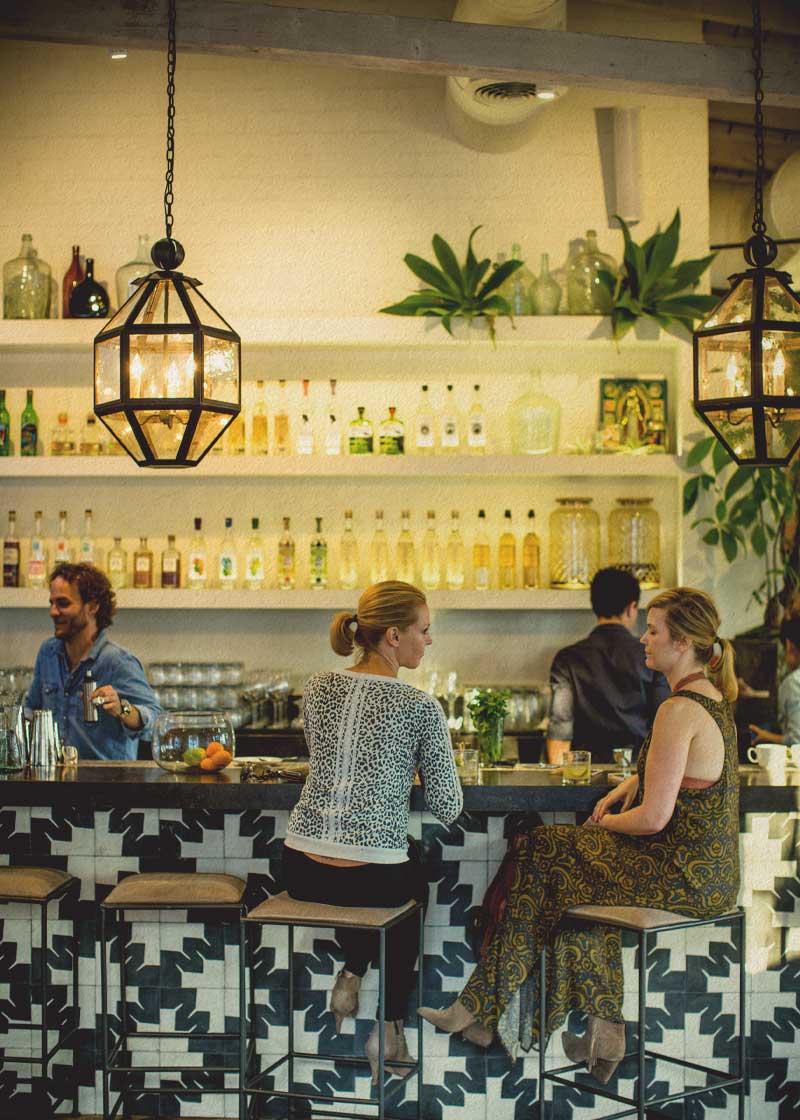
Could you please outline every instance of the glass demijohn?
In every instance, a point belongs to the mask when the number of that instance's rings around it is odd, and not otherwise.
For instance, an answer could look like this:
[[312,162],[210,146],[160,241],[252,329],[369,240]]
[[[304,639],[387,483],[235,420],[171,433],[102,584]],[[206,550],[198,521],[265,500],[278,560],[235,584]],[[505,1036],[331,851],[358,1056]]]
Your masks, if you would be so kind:
[[600,538],[600,527],[598,513],[590,508],[592,498],[557,498],[559,508],[550,514],[550,582],[552,587],[564,589],[588,589],[599,566]]

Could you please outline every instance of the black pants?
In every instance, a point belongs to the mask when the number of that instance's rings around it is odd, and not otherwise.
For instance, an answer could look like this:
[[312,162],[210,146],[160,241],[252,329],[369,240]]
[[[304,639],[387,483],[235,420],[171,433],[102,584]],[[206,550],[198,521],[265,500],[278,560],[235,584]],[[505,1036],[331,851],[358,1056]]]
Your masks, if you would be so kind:
[[[394,908],[413,899],[427,905],[428,881],[416,847],[412,842],[409,846],[409,861],[397,864],[366,864],[354,867],[340,867],[319,863],[300,851],[284,846],[283,866],[285,889],[295,900],[356,908],[369,907]],[[386,1020],[405,1020],[413,982],[414,967],[419,951],[419,914],[413,914],[388,931],[386,937]],[[378,935],[372,932],[340,928],[335,931],[344,956],[344,970],[363,977],[368,966],[378,958]]]

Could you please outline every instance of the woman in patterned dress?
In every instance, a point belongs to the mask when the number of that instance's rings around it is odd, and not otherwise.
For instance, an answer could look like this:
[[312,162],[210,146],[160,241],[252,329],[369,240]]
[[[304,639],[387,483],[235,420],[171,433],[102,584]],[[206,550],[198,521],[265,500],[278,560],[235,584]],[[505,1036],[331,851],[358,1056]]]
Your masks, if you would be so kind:
[[606,1082],[625,1053],[625,1029],[621,1014],[623,991],[620,932],[607,927],[563,928],[565,911],[576,905],[635,905],[665,909],[694,918],[724,914],[736,904],[739,882],[738,845],[738,764],[736,732],[731,706],[737,691],[732,647],[718,636],[720,618],[713,600],[702,591],[679,587],[659,594],[650,604],[644,643],[647,666],[665,674],[673,693],[661,705],[639,755],[637,772],[598,802],[585,826],[551,825],[537,827],[521,838],[506,908],[461,996],[446,1010],[422,1008],[419,1013],[445,1031],[459,1031],[479,1045],[489,1045],[496,1031],[511,1056],[538,1043],[538,956],[543,945],[548,947],[547,1032],[557,1029],[572,1008],[589,1014],[585,1036],[563,1035],[565,1051],[574,1062],[584,1061],[595,1077]]

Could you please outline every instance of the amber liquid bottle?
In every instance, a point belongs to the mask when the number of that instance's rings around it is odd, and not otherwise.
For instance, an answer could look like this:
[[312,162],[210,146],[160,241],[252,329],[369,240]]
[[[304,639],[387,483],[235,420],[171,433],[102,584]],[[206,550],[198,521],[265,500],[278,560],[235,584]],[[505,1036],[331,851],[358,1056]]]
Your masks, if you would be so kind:
[[153,587],[153,553],[148,549],[147,538],[142,537],[138,548],[134,553],[133,576],[133,587],[140,589]]
[[70,299],[73,289],[86,278],[80,258],[78,245],[72,245],[72,261],[63,278],[62,285],[62,318],[71,318]]

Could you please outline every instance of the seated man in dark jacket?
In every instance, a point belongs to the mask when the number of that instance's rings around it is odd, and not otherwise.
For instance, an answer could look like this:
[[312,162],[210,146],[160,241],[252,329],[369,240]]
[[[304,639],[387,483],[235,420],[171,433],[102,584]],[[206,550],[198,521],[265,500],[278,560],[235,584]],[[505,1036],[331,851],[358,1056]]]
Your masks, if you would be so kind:
[[552,698],[547,745],[549,762],[559,762],[566,750],[583,749],[591,751],[593,762],[613,762],[613,748],[632,747],[635,755],[651,726],[658,706],[671,692],[663,675],[645,667],[645,651],[633,633],[637,621],[640,592],[638,581],[628,573],[611,567],[597,571],[591,586],[591,602],[598,624],[587,637],[559,651],[552,662],[550,674]]

